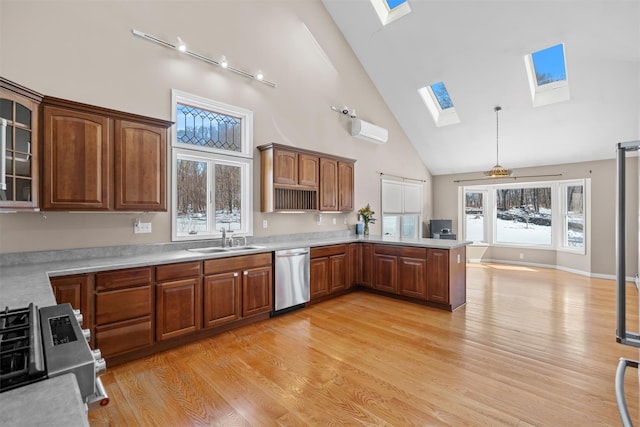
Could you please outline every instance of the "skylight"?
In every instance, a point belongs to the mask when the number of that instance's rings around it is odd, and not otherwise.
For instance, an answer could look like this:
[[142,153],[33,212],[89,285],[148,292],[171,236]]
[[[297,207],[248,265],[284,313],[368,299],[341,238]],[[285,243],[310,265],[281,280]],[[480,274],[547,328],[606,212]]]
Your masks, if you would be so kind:
[[411,12],[411,9],[407,0],[370,0],[382,24],[386,25]]
[[453,103],[451,100],[447,90],[443,82],[439,82],[431,85],[432,91],[442,110],[447,110],[445,109],[453,108]]
[[530,86],[533,106],[538,107],[568,100],[570,99],[570,95],[566,65],[564,44],[561,43],[532,53],[525,56],[525,65]]
[[458,116],[453,103],[444,83],[445,82],[439,82],[418,89],[418,92],[430,113],[437,127],[445,126],[461,122]]
[[564,51],[562,43],[536,52],[531,54],[537,82],[538,86],[558,81],[566,80],[566,73],[564,57]]

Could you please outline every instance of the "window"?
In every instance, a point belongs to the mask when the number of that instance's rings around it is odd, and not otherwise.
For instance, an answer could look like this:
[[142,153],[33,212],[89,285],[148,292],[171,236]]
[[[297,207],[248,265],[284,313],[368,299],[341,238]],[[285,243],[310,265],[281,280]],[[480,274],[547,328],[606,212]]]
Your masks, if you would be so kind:
[[544,245],[548,246],[552,244],[552,204],[551,187],[507,188],[496,189],[496,214],[495,218],[496,242],[501,243],[509,243],[525,245]]
[[407,0],[370,0],[383,26],[386,25],[406,15],[412,11]]
[[584,248],[585,242],[585,222],[584,207],[585,209],[584,186],[582,183],[568,183],[562,185],[560,189],[562,207],[563,223],[563,227],[562,231],[563,237],[563,245],[565,248],[576,249]]
[[558,181],[518,184],[503,184],[461,187],[459,191],[460,201],[459,220],[463,228],[462,233],[465,240],[506,246],[546,248],[585,254],[588,229],[585,213],[588,208],[589,179],[584,180]]
[[172,146],[173,172],[172,229],[173,240],[188,240],[220,237],[222,229],[244,235],[251,235],[253,230],[252,222],[252,129],[253,113],[249,111],[174,90],[172,94],[174,133]]
[[530,87],[533,105],[535,107],[547,105],[568,100],[570,99],[570,94],[567,75],[564,44],[558,44],[553,46],[537,51],[525,56],[525,65]]
[[459,123],[460,121],[451,98],[444,82],[438,82],[418,89],[419,94],[432,117],[437,127],[440,127],[449,125]]
[[465,233],[466,239],[474,242],[486,242],[485,233],[485,210],[486,192],[482,191],[467,191],[465,194]]
[[411,238],[416,238],[421,237],[422,197],[423,188],[422,185],[389,180],[382,180],[381,184],[382,192],[382,231],[383,235],[395,236]]

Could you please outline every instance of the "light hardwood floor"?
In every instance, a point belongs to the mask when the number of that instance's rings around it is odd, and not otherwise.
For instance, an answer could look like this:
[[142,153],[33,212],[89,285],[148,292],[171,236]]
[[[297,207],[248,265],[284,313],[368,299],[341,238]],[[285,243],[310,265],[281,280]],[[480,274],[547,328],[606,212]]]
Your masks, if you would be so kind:
[[[467,268],[467,305],[452,313],[362,292],[357,292],[111,369],[102,378],[112,400],[109,406],[89,413],[91,426],[190,426],[194,425],[245,426],[341,426],[345,425],[394,426],[484,425],[489,426],[621,426],[615,402],[614,375],[619,357],[638,359],[639,350],[615,343],[615,288],[612,280],[592,279],[556,270],[496,264],[470,264]],[[624,380],[631,417],[640,426],[638,371],[630,368]],[[637,330],[638,312],[636,287],[628,284],[630,330]]]

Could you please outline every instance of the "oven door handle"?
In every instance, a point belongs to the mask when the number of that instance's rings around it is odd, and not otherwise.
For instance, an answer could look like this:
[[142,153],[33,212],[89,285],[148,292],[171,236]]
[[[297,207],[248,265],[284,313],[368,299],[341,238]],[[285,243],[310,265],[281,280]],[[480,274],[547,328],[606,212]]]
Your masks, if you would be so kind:
[[616,371],[615,382],[615,391],[617,404],[623,427],[633,427],[627,405],[624,390],[624,380],[626,368],[631,367],[638,369],[639,362],[630,359],[620,358]]

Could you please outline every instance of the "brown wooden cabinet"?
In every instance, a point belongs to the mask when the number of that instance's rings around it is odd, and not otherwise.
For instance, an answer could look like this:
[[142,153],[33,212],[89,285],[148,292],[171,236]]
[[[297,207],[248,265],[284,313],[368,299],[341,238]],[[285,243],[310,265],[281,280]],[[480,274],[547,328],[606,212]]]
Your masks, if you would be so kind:
[[466,302],[466,246],[450,249],[444,249],[430,248],[427,250],[428,256],[427,260],[428,264],[427,281],[427,297],[429,301],[436,303],[445,304],[450,309],[454,309],[460,306]]
[[144,267],[97,273],[95,277],[95,346],[101,350],[104,357],[114,356],[150,346],[154,343],[154,316],[153,267]]
[[398,274],[399,294],[423,300],[427,299],[427,260],[424,256],[420,257],[398,256]]
[[310,296],[312,301],[321,297],[339,292],[348,289],[351,285],[349,278],[349,245],[344,244],[311,248],[310,261]]
[[373,253],[373,244],[369,243],[360,243],[360,251],[359,272],[358,283],[366,287],[373,287],[374,276],[373,271],[374,271],[373,264],[374,266]]
[[349,243],[348,246],[348,269],[347,286],[351,287],[358,284],[361,280],[360,265],[361,252],[360,247],[362,246],[358,243]]
[[[273,302],[272,293],[272,266],[271,253],[260,254],[208,260],[204,260],[205,288],[204,296],[205,316],[205,325],[212,326],[233,321],[237,319],[253,316],[271,311]],[[234,300],[228,300],[229,296],[233,296]]]
[[166,211],[166,180],[167,130],[171,122],[149,118],[45,96],[43,103],[43,146],[42,209],[47,210],[111,210]]
[[268,212],[293,210],[298,211],[348,211],[353,210],[354,176],[354,160],[274,143],[257,147],[261,152],[261,211]]
[[383,245],[376,244],[374,247],[374,288],[383,291],[407,296],[424,300],[427,298],[427,251],[425,248]]
[[82,324],[82,329],[87,329],[91,332],[90,341],[92,348],[95,342],[93,326],[94,308],[93,309],[94,302],[93,298],[94,288],[94,276],[87,274],[58,277],[54,277],[50,279],[51,286],[58,304],[69,303],[73,308],[80,311],[83,317]]
[[0,189],[0,209],[7,208],[14,210],[31,210],[39,208],[39,105],[42,99],[42,95],[0,77],[0,119],[6,120],[6,128],[0,126],[0,132],[4,132],[6,139],[5,153],[0,153],[0,161],[6,165],[5,180],[6,189]]
[[376,289],[381,290],[386,292],[397,293],[398,289],[397,278],[397,274],[398,264],[396,256],[384,254],[376,253],[374,255],[374,282],[373,287]]
[[202,324],[202,263],[198,261],[166,265],[156,267],[156,339],[160,341],[192,333],[200,329]]

